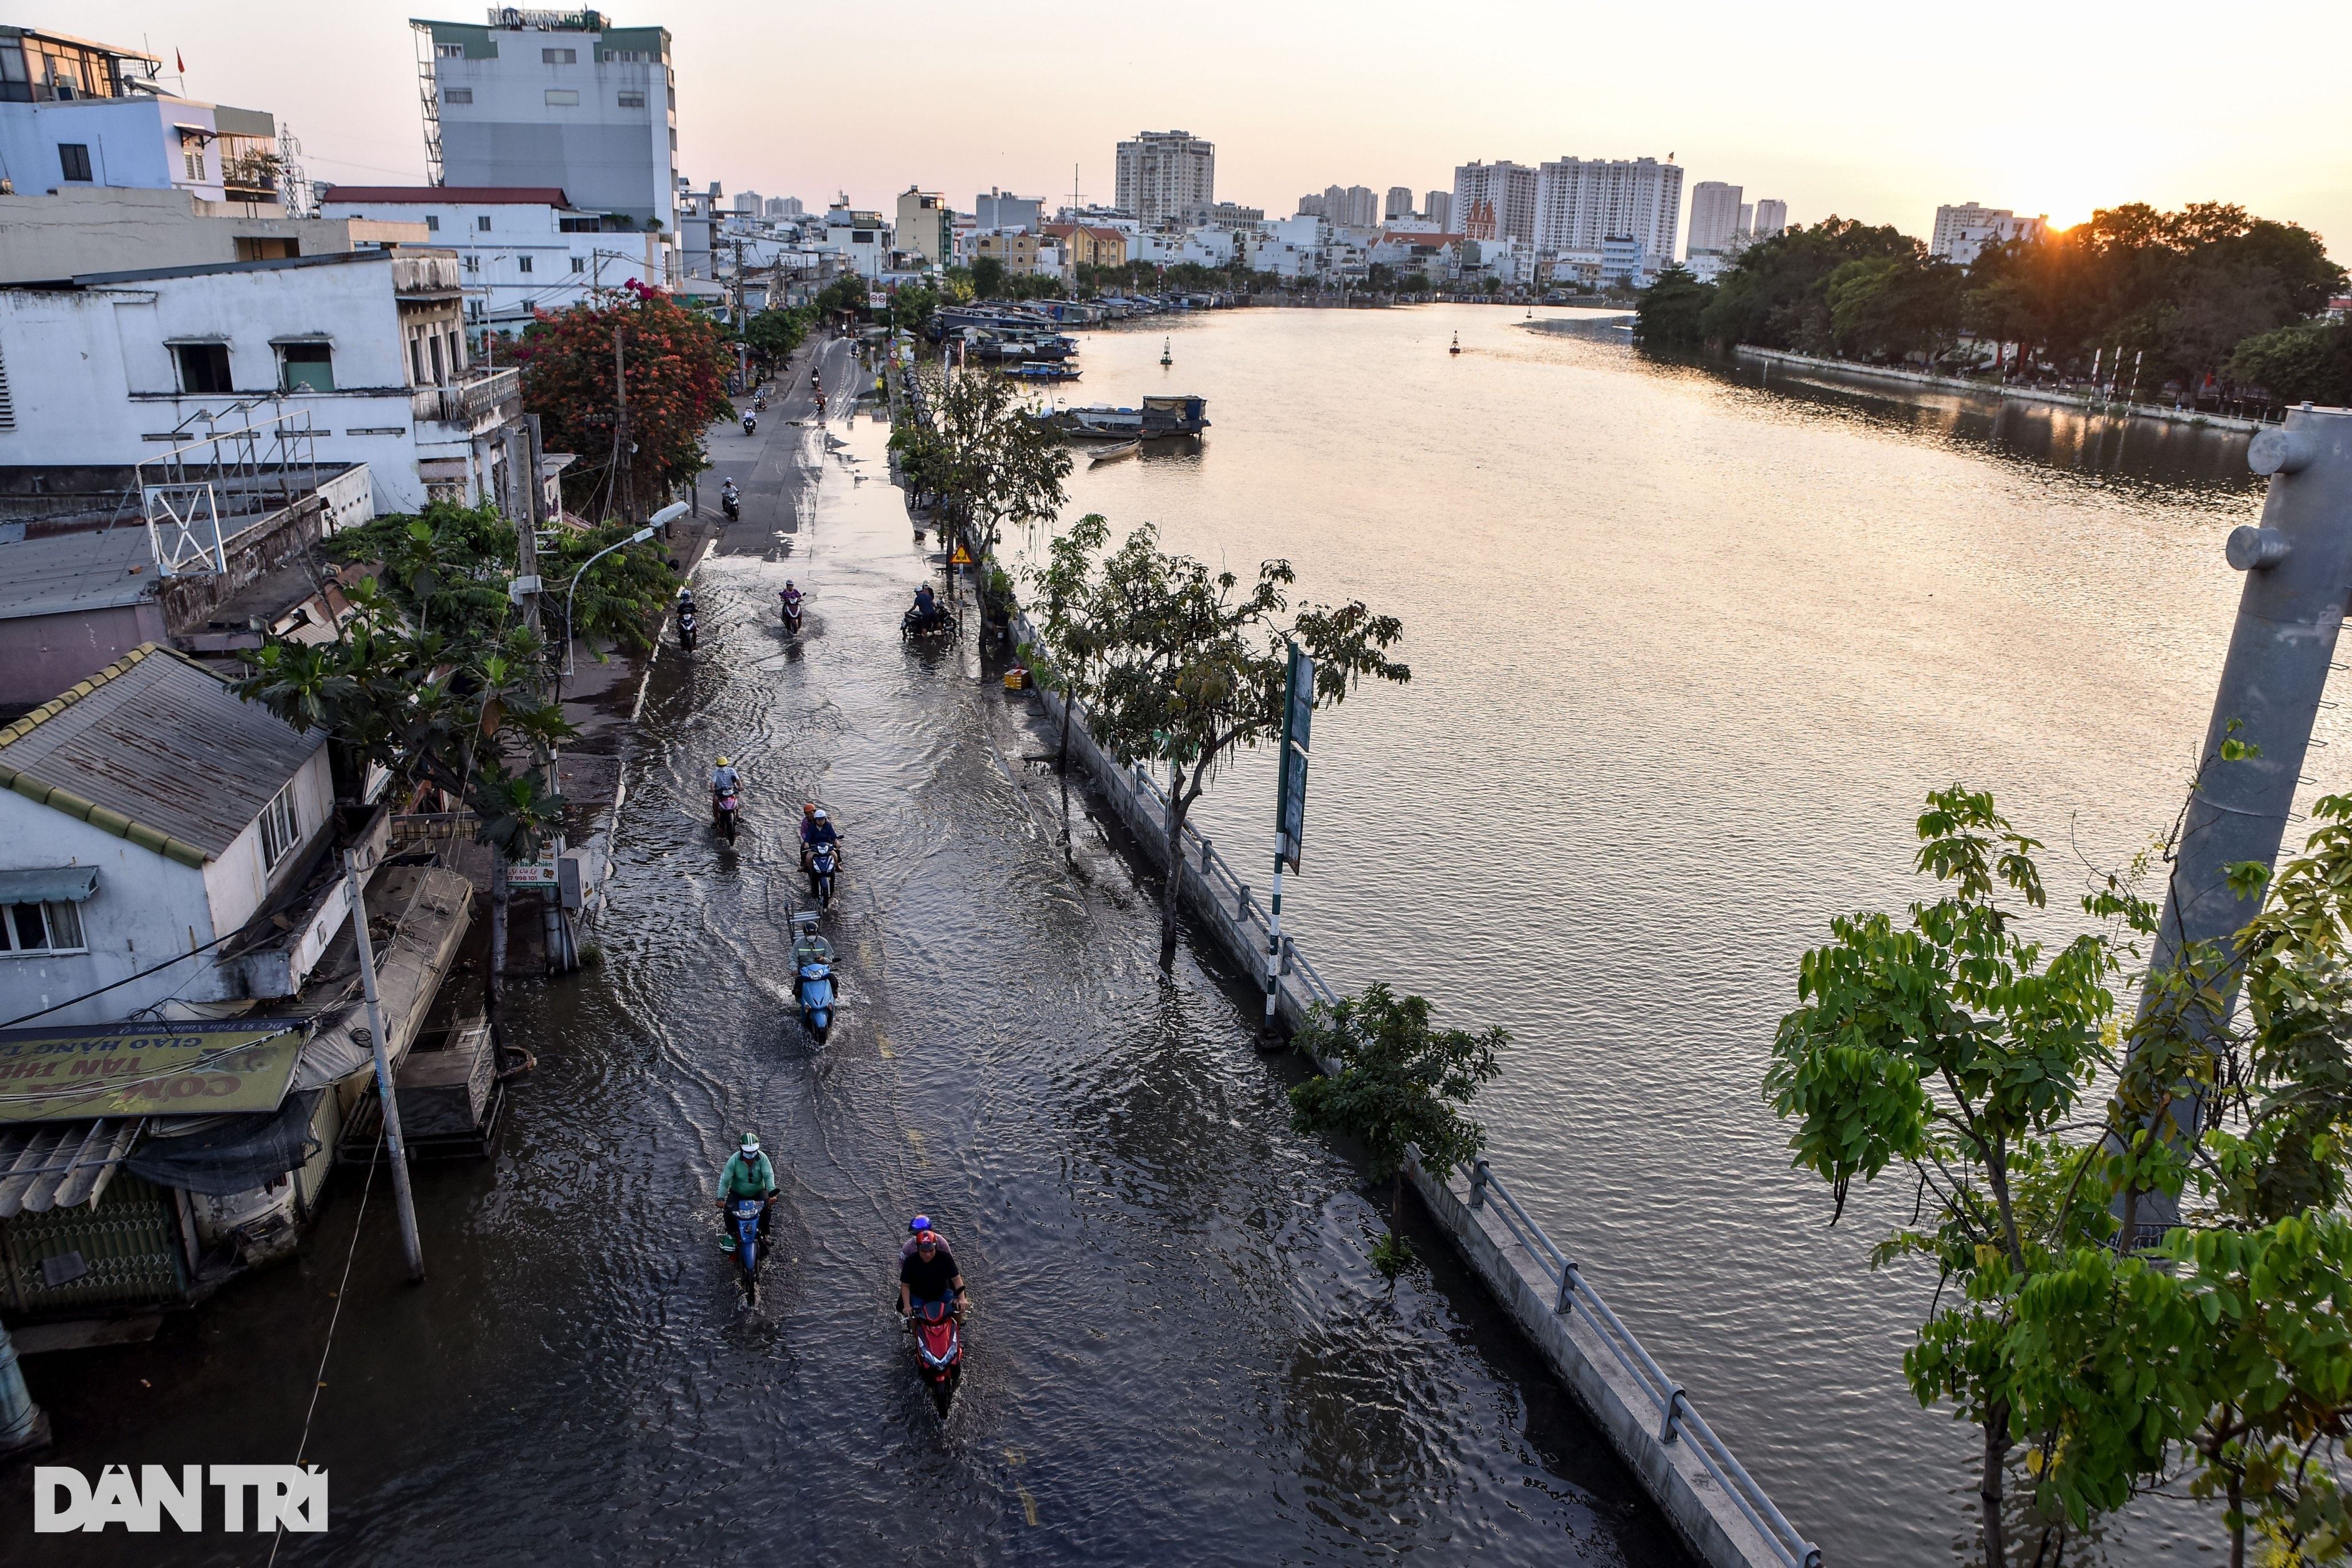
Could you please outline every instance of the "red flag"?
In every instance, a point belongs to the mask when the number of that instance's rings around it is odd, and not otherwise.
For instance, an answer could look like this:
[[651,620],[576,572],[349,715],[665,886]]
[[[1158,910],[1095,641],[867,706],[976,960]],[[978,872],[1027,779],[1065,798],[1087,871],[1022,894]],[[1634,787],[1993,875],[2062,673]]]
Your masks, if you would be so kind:
[[184,60],[181,53],[175,47],[175,63],[177,70],[181,75],[184,76]]

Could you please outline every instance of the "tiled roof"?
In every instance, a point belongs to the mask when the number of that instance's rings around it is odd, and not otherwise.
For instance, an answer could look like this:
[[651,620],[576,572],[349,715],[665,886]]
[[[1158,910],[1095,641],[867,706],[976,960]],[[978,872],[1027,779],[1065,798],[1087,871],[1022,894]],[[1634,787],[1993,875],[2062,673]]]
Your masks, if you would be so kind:
[[243,702],[209,668],[174,651],[147,644],[0,731],[0,785],[158,853],[196,868],[225,852],[307,760],[326,743],[322,732],[299,733],[258,705]]

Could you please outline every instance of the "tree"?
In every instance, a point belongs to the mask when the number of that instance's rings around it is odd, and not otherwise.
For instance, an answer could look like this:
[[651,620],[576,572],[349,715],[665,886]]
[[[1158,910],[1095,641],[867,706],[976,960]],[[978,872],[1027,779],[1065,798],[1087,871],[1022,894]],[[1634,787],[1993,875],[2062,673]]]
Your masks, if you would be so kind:
[[1213,574],[1199,560],[1161,551],[1153,527],[1139,527],[1091,573],[1078,610],[1097,654],[1093,711],[1096,741],[1124,765],[1163,759],[1170,769],[1165,822],[1167,870],[1161,894],[1161,963],[1173,963],[1180,890],[1186,872],[1181,829],[1193,805],[1235,747],[1266,744],[1281,736],[1290,647],[1295,641],[1316,659],[1314,706],[1337,706],[1364,677],[1403,683],[1411,671],[1385,654],[1403,635],[1397,618],[1372,615],[1360,601],[1336,607],[1307,605],[1288,614],[1294,572],[1286,561],[1265,561],[1246,592],[1233,572]]
[[1070,836],[1068,803],[1068,744],[1075,707],[1091,696],[1093,677],[1100,653],[1094,626],[1081,613],[1093,562],[1108,540],[1108,524],[1100,513],[1089,513],[1049,542],[1045,563],[1025,568],[1024,574],[1038,592],[1032,607],[1043,617],[1035,624],[1042,646],[1030,656],[1034,679],[1063,698],[1056,768],[1060,783],[1063,842],[1067,845]]
[[1374,984],[1361,995],[1316,1006],[1294,1042],[1303,1053],[1338,1066],[1336,1074],[1311,1078],[1289,1089],[1294,1128],[1303,1133],[1349,1136],[1363,1143],[1376,1176],[1391,1182],[1390,1232],[1382,1270],[1393,1284],[1396,1268],[1412,1256],[1395,1233],[1404,1167],[1416,1154],[1422,1169],[1441,1178],[1476,1158],[1486,1143],[1486,1129],[1465,1112],[1480,1088],[1501,1074],[1498,1054],[1511,1037],[1498,1026],[1479,1032],[1433,1027],[1430,1004],[1418,994],[1397,998],[1385,984]]
[[1001,377],[974,371],[952,374],[940,365],[919,365],[915,371],[922,416],[895,423],[889,441],[904,479],[915,491],[939,497],[949,525],[978,559],[992,551],[1003,525],[1051,521],[1066,498],[1064,484],[1073,463],[1062,435],[1024,407],[1019,387]]
[[903,284],[889,295],[888,321],[893,328],[917,330],[936,314],[940,303],[940,290],[929,283]]
[[1728,344],[1748,343],[1813,353],[1832,353],[1836,345],[1827,294],[1831,279],[1840,268],[1855,261],[1917,259],[1925,251],[1919,242],[1889,226],[1872,226],[1833,216],[1814,226],[1795,226],[1748,247],[1718,278],[1716,294],[1704,311],[1702,325],[1706,339]]
[[976,299],[986,300],[1001,298],[1008,273],[1002,259],[994,256],[982,255],[974,258],[970,265],[970,274]]
[[1648,348],[1685,353],[1704,347],[1703,315],[1717,292],[1713,285],[1701,282],[1683,266],[1672,265],[1661,271],[1652,285],[1639,293],[1633,333],[1634,341]]
[[638,517],[642,500],[683,484],[709,466],[702,437],[709,424],[734,412],[723,391],[730,361],[718,327],[708,317],[678,305],[671,295],[632,279],[621,288],[558,312],[540,314],[515,352],[523,370],[524,406],[542,418],[544,442],[551,449],[577,451],[584,459],[564,475],[567,499],[582,511],[598,511],[598,499],[624,520]]
[[1931,364],[1955,340],[1964,314],[1963,270],[1948,263],[1912,257],[1877,257],[1846,262],[1831,274],[1825,290],[1833,343],[1842,355],[1879,359],[1903,359],[1918,353]]
[[2318,320],[2250,336],[2236,344],[2224,369],[2224,377],[2235,384],[2262,389],[2272,402],[2289,405],[2307,401],[2332,406],[2352,405],[2352,321]]
[[751,316],[744,325],[740,335],[754,355],[764,365],[772,367],[784,363],[805,338],[812,325],[812,312],[805,309],[787,309],[769,308]]

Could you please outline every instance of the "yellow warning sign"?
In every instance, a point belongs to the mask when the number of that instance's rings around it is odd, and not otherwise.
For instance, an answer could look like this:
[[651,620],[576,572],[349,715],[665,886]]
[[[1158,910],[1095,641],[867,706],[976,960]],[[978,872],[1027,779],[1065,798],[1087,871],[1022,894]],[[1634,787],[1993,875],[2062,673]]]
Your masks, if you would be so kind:
[[973,563],[973,559],[963,545],[959,544],[955,550],[951,558],[951,563],[957,565],[969,565]]

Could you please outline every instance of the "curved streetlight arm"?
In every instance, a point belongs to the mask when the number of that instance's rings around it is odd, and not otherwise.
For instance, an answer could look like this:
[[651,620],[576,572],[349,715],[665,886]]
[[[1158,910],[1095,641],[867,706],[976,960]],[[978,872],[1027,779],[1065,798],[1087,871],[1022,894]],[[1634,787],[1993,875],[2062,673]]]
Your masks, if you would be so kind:
[[636,531],[622,541],[595,553],[576,571],[567,590],[565,614],[566,658],[562,672],[567,678],[573,671],[572,641],[572,608],[578,583],[587,571],[605,556],[630,544],[646,542],[652,537],[656,529],[650,524]]

